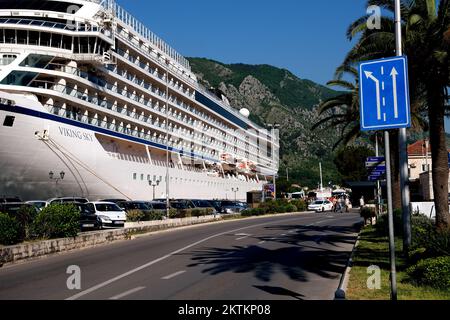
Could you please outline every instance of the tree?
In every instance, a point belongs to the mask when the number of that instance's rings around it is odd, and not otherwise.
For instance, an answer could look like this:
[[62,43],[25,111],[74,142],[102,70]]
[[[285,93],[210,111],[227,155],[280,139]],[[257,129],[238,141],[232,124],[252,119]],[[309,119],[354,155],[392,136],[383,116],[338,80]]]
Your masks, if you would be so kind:
[[334,161],[335,164],[342,176],[344,181],[360,181],[367,180],[368,173],[365,164],[367,157],[374,156],[373,150],[363,146],[347,146],[342,148],[336,153]]
[[[419,117],[419,122],[424,122],[420,118],[421,112],[426,111],[428,117],[430,132],[430,142],[433,162],[432,166],[433,188],[435,197],[436,219],[436,225],[438,229],[450,229],[450,216],[448,206],[448,181],[449,173],[447,159],[447,152],[444,124],[444,118],[447,106],[448,94],[447,88],[450,82],[449,62],[450,36],[450,23],[449,0],[440,0],[438,7],[435,0],[401,0],[403,41],[404,51],[408,57],[412,108]],[[395,55],[395,43],[394,22],[391,16],[394,12],[394,1],[386,0],[369,0],[367,5],[377,5],[390,12],[390,16],[384,16],[381,20],[381,30],[370,30],[366,28],[367,16],[358,19],[351,25],[348,31],[348,36],[351,40],[357,35],[361,36],[358,42],[349,53],[345,60],[344,65],[353,65],[361,61]]]

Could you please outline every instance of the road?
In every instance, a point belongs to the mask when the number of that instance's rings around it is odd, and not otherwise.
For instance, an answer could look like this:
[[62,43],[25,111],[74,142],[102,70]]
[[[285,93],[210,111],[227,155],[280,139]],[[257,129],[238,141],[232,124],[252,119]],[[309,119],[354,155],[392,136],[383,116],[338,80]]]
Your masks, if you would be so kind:
[[[0,268],[0,300],[16,299],[73,300],[77,299],[190,300],[263,300],[292,299],[305,300],[316,299],[325,300],[333,298],[356,238],[361,219],[357,213],[304,213],[299,214],[237,220],[208,224],[156,233],[104,246],[51,256],[37,260]],[[67,281],[71,274],[66,273],[68,266],[79,266],[81,273],[80,280],[81,290],[68,290]]]

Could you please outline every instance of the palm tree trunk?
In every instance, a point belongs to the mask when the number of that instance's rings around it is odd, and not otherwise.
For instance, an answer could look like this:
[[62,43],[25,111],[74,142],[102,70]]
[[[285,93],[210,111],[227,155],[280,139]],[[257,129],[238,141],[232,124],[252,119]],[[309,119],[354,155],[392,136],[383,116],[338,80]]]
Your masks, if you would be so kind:
[[436,213],[436,226],[438,230],[450,230],[450,219],[448,199],[448,181],[449,177],[448,154],[444,125],[444,97],[438,85],[434,85],[436,86],[428,88],[428,112],[430,124],[430,141],[432,156],[432,174],[434,198]]

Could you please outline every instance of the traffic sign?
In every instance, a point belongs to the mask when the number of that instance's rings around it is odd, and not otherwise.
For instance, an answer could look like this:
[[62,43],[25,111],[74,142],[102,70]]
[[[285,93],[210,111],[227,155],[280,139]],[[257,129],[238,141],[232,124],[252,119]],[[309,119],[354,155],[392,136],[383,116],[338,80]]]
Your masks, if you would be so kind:
[[359,65],[360,100],[360,105],[361,131],[384,130],[411,127],[411,121],[408,78],[407,62],[407,58],[404,56],[363,62]]

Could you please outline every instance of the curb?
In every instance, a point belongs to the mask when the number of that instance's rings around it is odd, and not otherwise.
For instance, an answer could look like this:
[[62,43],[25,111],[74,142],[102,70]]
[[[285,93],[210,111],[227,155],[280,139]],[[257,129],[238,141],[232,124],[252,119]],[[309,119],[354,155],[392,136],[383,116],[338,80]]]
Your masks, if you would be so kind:
[[361,230],[360,231],[357,238],[352,250],[349,260],[348,260],[346,268],[340,280],[339,286],[335,292],[335,299],[333,300],[346,300],[346,292],[348,285],[349,279],[349,275],[352,268],[354,254],[359,243]]

